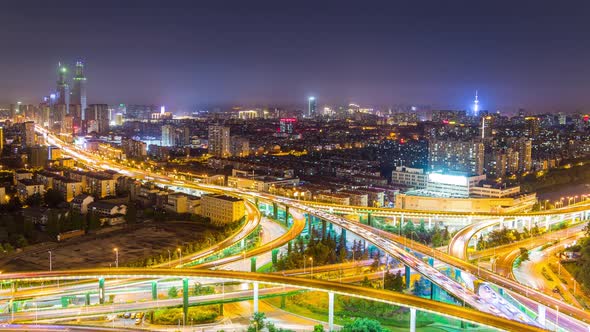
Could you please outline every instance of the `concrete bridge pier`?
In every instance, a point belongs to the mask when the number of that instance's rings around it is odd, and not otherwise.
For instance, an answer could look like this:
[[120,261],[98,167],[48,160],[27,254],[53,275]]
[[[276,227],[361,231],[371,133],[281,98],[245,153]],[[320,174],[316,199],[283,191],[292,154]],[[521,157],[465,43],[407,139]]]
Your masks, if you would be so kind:
[[410,308],[410,332],[416,332],[416,309],[414,308]]
[[329,313],[328,322],[329,328],[328,326],[328,331],[334,331],[334,293],[332,292],[328,292],[329,304]]
[[99,281],[99,290],[98,294],[99,300],[99,304],[104,304],[105,298],[105,282],[104,278],[100,278]]
[[254,282],[253,285],[253,313],[258,313],[258,308],[259,290],[259,286],[258,282]]
[[405,279],[406,289],[408,289],[410,288],[411,278],[411,271],[409,266],[407,265],[405,265]]
[[182,282],[183,290],[183,324],[186,326],[188,318],[189,300],[189,291],[188,278],[183,278],[183,284]]
[[543,305],[542,304],[538,304],[538,313],[537,320],[539,324],[543,327],[547,326],[546,325],[546,307]]
[[158,296],[157,285],[157,281],[153,281],[151,284],[151,290],[152,300],[157,300]]

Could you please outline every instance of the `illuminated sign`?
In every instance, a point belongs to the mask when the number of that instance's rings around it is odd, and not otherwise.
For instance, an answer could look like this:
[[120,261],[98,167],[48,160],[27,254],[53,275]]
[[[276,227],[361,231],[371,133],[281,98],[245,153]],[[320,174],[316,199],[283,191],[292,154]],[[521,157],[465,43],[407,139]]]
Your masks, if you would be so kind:
[[459,175],[452,175],[437,173],[430,173],[428,176],[429,182],[447,184],[452,185],[463,186],[467,186],[468,182],[467,177]]

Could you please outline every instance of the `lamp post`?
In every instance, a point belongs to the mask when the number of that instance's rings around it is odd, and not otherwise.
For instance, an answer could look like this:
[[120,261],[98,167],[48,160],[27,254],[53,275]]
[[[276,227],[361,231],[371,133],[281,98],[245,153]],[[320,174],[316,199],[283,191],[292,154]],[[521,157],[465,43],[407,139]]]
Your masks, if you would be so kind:
[[310,257],[311,267],[310,278],[313,279],[313,257]]
[[556,305],[556,317],[555,330],[558,331],[559,329],[559,307],[560,306]]
[[114,248],[115,255],[116,257],[114,258],[116,258],[115,262],[116,264],[116,268],[118,268],[119,262],[119,253],[118,248]]
[[171,265],[171,251],[168,249],[167,248],[169,258],[168,263],[168,267],[172,266]]
[[307,256],[303,255],[303,260],[304,266],[303,271],[304,275],[306,271],[306,257]]
[[52,251],[50,250],[48,251],[49,255],[49,271],[52,271]]
[[177,252],[179,252],[180,260],[180,264],[182,267],[182,250],[179,248],[177,248]]

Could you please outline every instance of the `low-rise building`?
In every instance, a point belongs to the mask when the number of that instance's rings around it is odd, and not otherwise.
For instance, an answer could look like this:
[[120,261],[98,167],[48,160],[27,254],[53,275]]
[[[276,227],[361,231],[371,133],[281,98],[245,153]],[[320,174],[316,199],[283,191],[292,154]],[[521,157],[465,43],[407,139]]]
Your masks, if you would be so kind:
[[78,211],[82,214],[87,214],[88,210],[88,205],[93,202],[94,202],[94,197],[91,196],[86,194],[80,194],[82,195],[78,195],[71,201],[72,208]]
[[69,179],[62,176],[58,176],[53,179],[53,189],[55,189],[61,193],[63,198],[67,202],[71,202],[75,196],[80,195],[83,191],[82,182],[77,180]]
[[225,195],[215,194],[210,195],[203,195],[201,201],[201,214],[205,217],[210,218],[212,224],[220,226],[236,222],[245,217],[245,204],[243,199],[238,198]]
[[112,225],[119,224],[125,222],[125,216],[127,212],[127,206],[123,204],[117,204],[109,202],[101,201],[96,201],[88,204],[88,211],[98,216],[101,223],[101,225],[107,224]]
[[9,203],[8,202],[8,196],[6,194],[6,188],[4,187],[0,187],[0,205]]
[[350,205],[357,206],[368,206],[368,194],[363,192],[356,191],[350,190],[345,190],[338,192],[349,196],[350,200]]
[[428,174],[425,174],[424,170],[419,168],[415,168],[405,167],[396,167],[392,172],[392,176],[391,183],[394,185],[398,185],[415,189],[422,189],[426,187],[427,182],[428,178]]
[[23,201],[29,197],[36,194],[43,195],[45,190],[44,185],[40,182],[30,179],[22,179],[17,182],[17,194],[21,201]]
[[320,201],[333,204],[342,205],[350,205],[350,196],[346,194],[340,193],[320,193],[317,197],[319,201]]

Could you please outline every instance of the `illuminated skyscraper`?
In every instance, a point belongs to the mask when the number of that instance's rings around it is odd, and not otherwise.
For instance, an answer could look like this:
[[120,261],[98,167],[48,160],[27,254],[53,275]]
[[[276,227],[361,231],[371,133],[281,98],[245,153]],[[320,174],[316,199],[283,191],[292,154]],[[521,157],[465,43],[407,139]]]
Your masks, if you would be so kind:
[[58,66],[58,78],[57,85],[56,104],[66,105],[66,112],[69,113],[70,95],[70,91],[69,86],[66,79],[67,72],[67,68],[59,63]]
[[317,103],[315,97],[311,96],[313,97],[309,97],[308,102],[308,116],[309,118],[314,117],[317,115]]
[[84,74],[84,63],[78,60],[76,63],[75,75],[73,78],[72,101],[72,104],[80,105],[82,120],[86,119],[84,111],[87,107],[86,84],[86,78]]

